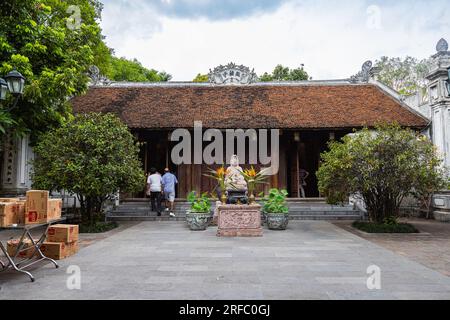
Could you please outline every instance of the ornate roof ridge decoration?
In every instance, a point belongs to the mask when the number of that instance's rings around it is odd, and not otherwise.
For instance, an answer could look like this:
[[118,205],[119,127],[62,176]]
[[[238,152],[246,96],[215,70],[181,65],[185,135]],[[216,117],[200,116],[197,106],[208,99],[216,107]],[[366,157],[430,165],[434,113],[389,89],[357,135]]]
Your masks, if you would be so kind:
[[448,42],[443,38],[441,38],[438,42],[436,46],[436,50],[438,53],[443,52],[447,52],[449,47]]
[[373,69],[373,65],[372,61],[368,60],[362,65],[361,71],[360,71],[355,75],[351,76],[349,80],[352,83],[366,83],[368,82],[370,78],[371,70]]
[[251,70],[247,67],[243,65],[237,65],[231,61],[230,63],[224,66],[222,65],[214,68],[214,70],[210,69],[208,75],[210,83],[215,84],[248,84],[257,82],[258,78],[256,74],[253,69]]
[[91,79],[90,84],[90,85],[95,86],[99,86],[103,85],[106,86],[111,84],[111,81],[105,76],[101,74],[100,75],[100,71],[98,67],[94,65],[93,65],[89,67],[88,74],[89,78]]

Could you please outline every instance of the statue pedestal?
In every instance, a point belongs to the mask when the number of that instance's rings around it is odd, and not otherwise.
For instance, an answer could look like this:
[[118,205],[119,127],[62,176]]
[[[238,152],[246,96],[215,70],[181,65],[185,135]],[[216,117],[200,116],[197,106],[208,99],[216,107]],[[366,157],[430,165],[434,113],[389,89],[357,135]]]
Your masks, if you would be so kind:
[[239,236],[244,237],[255,237],[262,236],[261,217],[260,211],[262,207],[258,204],[246,205],[227,205],[218,205],[218,227],[217,236],[230,237],[235,237]]

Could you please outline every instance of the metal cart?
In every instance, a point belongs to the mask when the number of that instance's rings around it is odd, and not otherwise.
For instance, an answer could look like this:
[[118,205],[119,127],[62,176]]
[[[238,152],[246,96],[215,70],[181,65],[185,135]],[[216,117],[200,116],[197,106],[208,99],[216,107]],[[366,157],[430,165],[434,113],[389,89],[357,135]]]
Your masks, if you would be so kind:
[[[66,220],[66,218],[60,218],[47,222],[38,224],[20,225],[16,226],[0,227],[0,230],[14,230],[21,231],[21,235],[16,249],[13,255],[9,255],[7,249],[0,240],[0,247],[7,260],[4,263],[0,258],[0,273],[10,268],[11,268],[18,272],[23,273],[29,276],[32,282],[36,280],[29,271],[23,270],[41,261],[47,260],[51,262],[58,268],[58,264],[54,260],[47,257],[41,252],[40,248],[47,236],[49,227],[53,224],[62,222]],[[31,232],[33,230],[37,230],[42,227],[42,233],[38,240],[32,237]],[[20,253],[28,251],[32,249],[33,253],[28,257],[20,257]],[[27,239],[31,241],[31,246],[25,246],[25,242]]]

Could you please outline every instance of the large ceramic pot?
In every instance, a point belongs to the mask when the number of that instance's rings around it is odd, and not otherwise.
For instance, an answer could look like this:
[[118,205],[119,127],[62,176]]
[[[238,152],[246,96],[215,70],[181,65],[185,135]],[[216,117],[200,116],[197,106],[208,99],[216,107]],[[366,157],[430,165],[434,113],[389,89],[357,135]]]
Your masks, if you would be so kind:
[[285,230],[287,227],[289,220],[289,215],[284,213],[266,213],[266,222],[269,229],[274,230]]
[[193,231],[201,230],[205,230],[210,223],[212,216],[211,218],[211,213],[204,213],[192,212],[188,211],[186,214],[186,221],[190,230],[195,230]]

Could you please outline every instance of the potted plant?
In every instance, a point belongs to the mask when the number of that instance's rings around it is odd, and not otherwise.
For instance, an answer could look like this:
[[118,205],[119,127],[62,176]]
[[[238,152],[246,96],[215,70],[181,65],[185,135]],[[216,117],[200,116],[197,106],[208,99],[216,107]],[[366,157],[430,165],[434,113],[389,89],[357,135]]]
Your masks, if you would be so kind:
[[209,224],[211,219],[211,211],[210,213],[211,205],[207,193],[204,193],[198,197],[195,191],[191,191],[188,195],[187,200],[191,204],[191,208],[186,214],[186,221],[191,231],[192,230],[205,230]]
[[263,184],[267,182],[263,181],[267,178],[266,174],[265,176],[262,170],[258,172],[257,173],[253,166],[252,165],[250,169],[244,169],[241,173],[244,178],[245,182],[246,180],[247,185],[249,204],[251,204],[255,202],[255,197],[254,192],[257,184]]
[[286,202],[286,198],[288,194],[286,190],[271,189],[268,194],[263,200],[263,210],[268,228],[274,230],[285,230],[288,224],[289,220],[289,210]]

